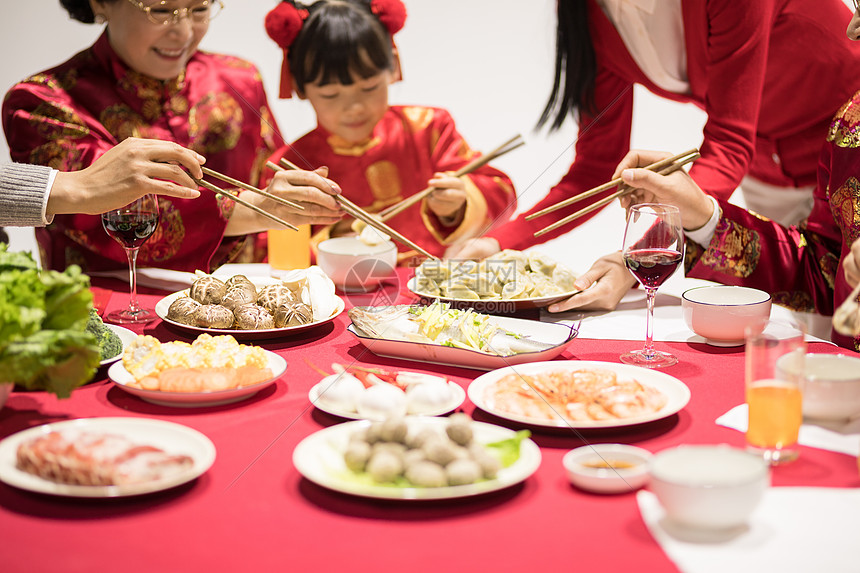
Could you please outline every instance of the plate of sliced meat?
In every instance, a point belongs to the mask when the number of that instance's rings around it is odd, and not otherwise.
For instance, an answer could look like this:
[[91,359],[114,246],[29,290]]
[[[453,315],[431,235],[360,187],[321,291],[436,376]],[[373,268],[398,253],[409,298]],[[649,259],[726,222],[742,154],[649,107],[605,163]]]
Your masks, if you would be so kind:
[[215,446],[205,435],[188,427],[171,422],[141,418],[104,417],[79,419],[47,424],[18,432],[0,441],[0,480],[8,485],[33,492],[63,496],[90,498],[106,498],[132,496],[166,490],[194,480],[210,468],[215,458]]
[[689,388],[680,380],[665,373],[637,366],[607,362],[570,360],[528,363],[501,368],[479,376],[468,386],[468,396],[475,406],[498,417],[535,426],[583,429],[630,426],[662,419],[678,412],[688,403],[691,395]]

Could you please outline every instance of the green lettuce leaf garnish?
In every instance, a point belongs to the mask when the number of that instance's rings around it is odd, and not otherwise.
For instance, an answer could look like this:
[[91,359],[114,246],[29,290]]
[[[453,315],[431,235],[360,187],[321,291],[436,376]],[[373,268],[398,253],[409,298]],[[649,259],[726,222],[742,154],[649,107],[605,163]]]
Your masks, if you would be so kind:
[[92,294],[89,288],[89,277],[82,273],[79,267],[73,265],[62,272],[39,269],[29,253],[8,253],[6,245],[0,245],[0,382],[13,382],[29,389],[46,390],[63,398],[68,397],[73,389],[89,381],[95,373],[100,361],[98,343],[93,335],[85,331],[92,305]]
[[520,446],[523,441],[531,436],[530,430],[521,430],[516,432],[514,436],[510,438],[485,444],[485,447],[493,451],[501,463],[503,467],[508,467],[515,463],[520,458]]

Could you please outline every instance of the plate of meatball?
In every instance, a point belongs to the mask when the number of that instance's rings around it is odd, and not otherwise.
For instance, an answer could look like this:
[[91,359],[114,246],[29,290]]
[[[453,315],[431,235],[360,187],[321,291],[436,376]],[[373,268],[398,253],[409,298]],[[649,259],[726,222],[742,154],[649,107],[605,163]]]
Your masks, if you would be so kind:
[[248,278],[244,275],[233,275],[226,279],[203,274],[187,289],[175,292],[161,299],[155,306],[156,314],[167,324],[192,333],[229,334],[244,340],[273,338],[296,333],[331,321],[345,309],[345,302],[334,293],[334,286],[326,275],[312,268],[291,280],[267,277]]
[[536,471],[541,461],[540,449],[525,433],[490,424],[474,421],[466,413],[457,413],[447,417],[410,416],[379,421],[361,420],[346,422],[317,431],[298,443],[293,454],[293,462],[299,473],[312,482],[333,491],[370,498],[397,500],[433,500],[469,497],[507,488],[524,481]]

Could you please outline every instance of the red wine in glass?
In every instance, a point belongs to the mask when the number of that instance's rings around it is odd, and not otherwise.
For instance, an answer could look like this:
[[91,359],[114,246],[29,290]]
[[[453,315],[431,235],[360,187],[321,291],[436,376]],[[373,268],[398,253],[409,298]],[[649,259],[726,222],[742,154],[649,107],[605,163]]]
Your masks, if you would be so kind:
[[664,249],[633,249],[624,254],[625,265],[643,287],[656,289],[675,272],[682,259],[682,253],[676,250]]
[[647,309],[645,345],[643,349],[630,351],[620,356],[621,362],[653,368],[669,366],[677,362],[677,357],[669,353],[655,350],[653,344],[653,324],[654,302],[657,289],[674,273],[682,260],[684,239],[680,211],[674,206],[659,204],[639,204],[631,207],[628,213],[622,251],[623,259],[627,268],[645,289]]
[[157,198],[153,195],[145,195],[136,201],[119,209],[112,210],[102,214],[102,223],[106,232],[123,247],[128,259],[130,279],[130,300],[127,308],[111,312],[105,317],[106,321],[118,324],[138,324],[150,322],[157,317],[153,310],[140,307],[137,300],[137,284],[136,261],[139,248],[145,243],[158,227],[159,217]]
[[136,214],[126,213],[121,213],[114,217],[107,218],[102,222],[107,233],[125,248],[139,248],[156,230],[159,218],[157,212],[141,212]]

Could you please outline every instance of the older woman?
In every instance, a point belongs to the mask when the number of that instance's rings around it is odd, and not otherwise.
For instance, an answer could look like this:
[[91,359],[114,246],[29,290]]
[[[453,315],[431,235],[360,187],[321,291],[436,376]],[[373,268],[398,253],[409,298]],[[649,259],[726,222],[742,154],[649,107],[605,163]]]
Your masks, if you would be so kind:
[[[129,136],[173,141],[206,156],[208,168],[254,185],[258,180],[261,166],[278,144],[277,131],[257,69],[249,61],[197,50],[212,20],[223,7],[221,0],[175,0],[163,4],[154,0],[60,0],[71,17],[84,23],[103,23],[106,29],[96,43],[58,66],[21,81],[7,93],[3,108],[3,126],[14,162],[44,164],[62,171],[79,170]],[[198,199],[160,198],[161,223],[157,231],[140,250],[139,264],[189,271],[200,269],[207,271],[239,257],[247,236],[276,225],[256,212],[206,191]],[[37,233],[45,267],[60,269],[75,262],[87,270],[123,269],[128,263],[124,252],[103,230],[97,215],[62,215]],[[303,203],[305,210],[292,209],[245,190],[240,197],[290,222],[328,224],[337,221],[341,214],[330,193],[339,192],[336,185],[315,172],[286,172],[277,175],[267,187],[271,193]]]

